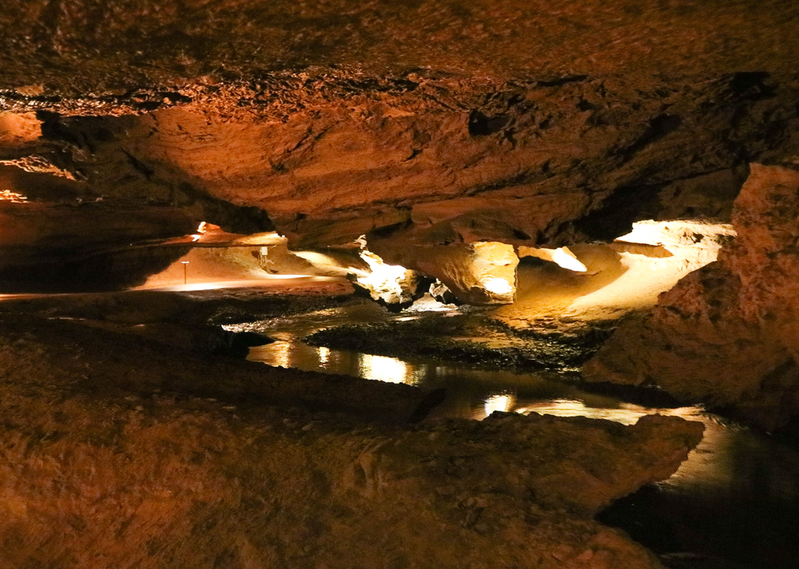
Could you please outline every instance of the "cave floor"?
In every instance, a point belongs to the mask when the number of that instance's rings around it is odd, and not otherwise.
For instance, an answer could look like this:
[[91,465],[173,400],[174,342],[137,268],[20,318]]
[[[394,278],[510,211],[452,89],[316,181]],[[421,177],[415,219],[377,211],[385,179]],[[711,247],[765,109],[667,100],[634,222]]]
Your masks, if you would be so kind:
[[[0,360],[2,364],[3,447],[0,462],[4,512],[0,522],[3,566],[188,567],[483,567],[487,557],[498,567],[661,567],[657,558],[623,534],[591,519],[611,502],[653,481],[670,479],[658,492],[685,500],[684,487],[699,484],[723,445],[754,446],[762,457],[771,455],[747,432],[737,443],[698,410],[661,409],[662,413],[686,417],[638,417],[651,412],[603,394],[591,396],[627,414],[623,423],[553,415],[590,415],[591,402],[577,410],[559,396],[521,410],[530,415],[496,414],[482,422],[436,415],[436,387],[397,384],[262,365],[229,355],[230,339],[220,328],[249,329],[256,323],[301,322],[318,314],[353,313],[372,323],[352,327],[374,338],[450,336],[437,359],[467,356],[487,369],[535,367],[526,358],[506,359],[536,335],[503,328],[480,311],[451,311],[410,321],[350,295],[344,282],[295,280],[273,287],[10,297],[0,303]],[[799,460],[784,451],[778,468],[763,460],[770,500],[782,510],[796,498],[785,486],[799,478]],[[488,332],[516,343],[496,350],[464,338]],[[576,365],[564,351],[539,373]],[[699,420],[707,433],[697,452],[669,479],[698,439]],[[630,515],[611,510],[606,522],[623,528]],[[675,551],[647,542],[645,532],[635,537],[661,553]],[[764,471],[755,469],[743,478],[755,484]],[[748,461],[748,454],[732,452],[724,460]],[[590,334],[568,336],[589,343]],[[512,409],[495,398],[499,412]],[[431,411],[432,418],[411,424]]]

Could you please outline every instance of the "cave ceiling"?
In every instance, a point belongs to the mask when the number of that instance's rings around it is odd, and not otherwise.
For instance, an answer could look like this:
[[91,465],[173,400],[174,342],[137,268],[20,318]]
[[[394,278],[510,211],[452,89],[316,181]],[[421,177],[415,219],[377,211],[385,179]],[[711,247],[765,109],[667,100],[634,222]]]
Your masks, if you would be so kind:
[[23,196],[26,203],[0,202],[4,226],[20,228],[0,248],[0,262],[7,271],[27,262],[188,233],[202,219],[242,233],[276,228],[298,246],[317,247],[340,244],[367,233],[390,259],[422,247],[488,240],[547,246],[620,236],[634,219],[702,216],[726,219],[751,162],[777,161],[798,151],[799,81],[794,55],[799,52],[799,3],[743,0],[702,3],[680,0],[641,3],[630,0],[554,2],[510,0],[489,1],[193,1],[9,0],[0,15],[0,178],[9,196]]

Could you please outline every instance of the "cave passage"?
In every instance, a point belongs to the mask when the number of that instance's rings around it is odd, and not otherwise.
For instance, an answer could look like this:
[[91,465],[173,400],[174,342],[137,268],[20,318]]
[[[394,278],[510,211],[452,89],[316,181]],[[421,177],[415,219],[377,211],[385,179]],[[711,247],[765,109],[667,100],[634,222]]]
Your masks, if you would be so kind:
[[125,0],[4,0],[0,16],[0,569],[379,569],[796,569],[799,558],[799,181],[799,2],[779,0],[567,0],[370,0]]

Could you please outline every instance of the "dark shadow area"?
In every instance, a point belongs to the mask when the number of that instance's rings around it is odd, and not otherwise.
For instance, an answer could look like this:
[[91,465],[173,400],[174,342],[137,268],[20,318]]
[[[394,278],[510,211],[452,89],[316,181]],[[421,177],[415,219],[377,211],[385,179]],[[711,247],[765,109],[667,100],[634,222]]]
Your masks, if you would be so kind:
[[[767,435],[732,425],[727,427],[709,427],[705,434],[705,441],[693,453],[691,461],[703,463],[704,477],[687,484],[677,482],[646,486],[635,493],[615,502],[596,518],[602,523],[624,529],[634,539],[658,553],[673,556],[673,563],[666,563],[670,567],[707,567],[795,569],[799,554],[799,543],[796,539],[796,520],[799,513],[799,486],[796,481],[799,470],[799,453]],[[725,434],[721,439],[714,430],[723,430]],[[692,556],[676,555],[691,552]]]
[[189,251],[189,246],[166,246],[164,247],[137,247],[104,253],[100,253],[82,258],[48,259],[29,264],[5,267],[0,272],[0,294],[92,292],[121,290],[143,285],[150,275],[161,272]]

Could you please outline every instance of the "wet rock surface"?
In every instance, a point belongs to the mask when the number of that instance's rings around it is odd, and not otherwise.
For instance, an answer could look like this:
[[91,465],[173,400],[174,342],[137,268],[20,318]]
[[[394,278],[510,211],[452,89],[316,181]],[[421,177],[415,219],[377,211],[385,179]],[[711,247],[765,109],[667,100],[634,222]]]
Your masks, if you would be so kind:
[[359,325],[335,326],[309,335],[304,341],[310,345],[402,357],[423,356],[463,363],[470,363],[491,368],[570,371],[574,371],[592,355],[612,332],[618,322],[567,323],[563,322],[543,322],[524,330],[517,330],[490,318],[479,318],[472,314],[462,314]]
[[642,320],[624,325],[584,368],[583,373],[589,378],[637,384],[656,383],[677,396],[711,403],[766,429],[784,427],[799,411],[799,375],[797,371],[797,290],[796,220],[799,209],[796,203],[799,175],[794,167],[752,165],[752,172],[735,204],[732,219],[738,238],[722,251],[718,262],[711,264],[681,280],[674,289],[661,295],[657,306]]
[[[158,343],[115,339],[109,332],[66,321],[47,321],[6,316],[0,319],[0,358],[3,363],[3,442],[0,453],[4,515],[0,519],[0,559],[10,568],[34,564],[106,567],[135,563],[149,567],[329,566],[483,567],[488,556],[495,567],[660,567],[655,557],[620,533],[593,522],[590,517],[612,500],[673,472],[701,437],[702,425],[670,417],[646,417],[630,428],[604,421],[498,414],[485,421],[435,421],[412,427],[390,426],[391,412],[382,411],[380,422],[366,423],[346,406],[400,409],[414,388],[335,378],[337,396],[320,388],[314,375],[244,367],[184,354]],[[296,390],[318,393],[329,412],[314,411]],[[277,405],[286,393],[290,376],[293,409]],[[344,388],[347,380],[359,385],[355,391]],[[382,400],[365,402],[371,392]]]

